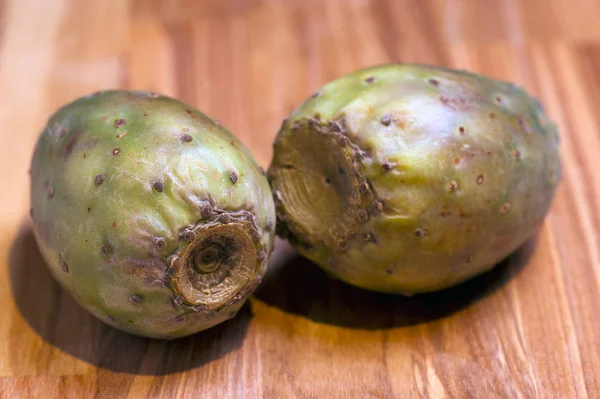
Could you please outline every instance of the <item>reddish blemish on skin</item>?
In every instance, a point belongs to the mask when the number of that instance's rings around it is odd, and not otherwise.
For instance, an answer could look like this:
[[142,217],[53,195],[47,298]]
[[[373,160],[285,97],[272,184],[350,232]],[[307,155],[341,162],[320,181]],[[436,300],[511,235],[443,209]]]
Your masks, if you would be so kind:
[[195,232],[191,230],[186,230],[183,235],[183,239],[186,241],[190,242],[194,240],[196,236]]
[[367,84],[371,84],[371,83],[375,82],[376,78],[373,76],[368,76],[370,77],[366,77],[364,80]]
[[200,206],[200,213],[203,218],[207,218],[211,215],[213,211],[212,206],[208,203],[206,203]]
[[349,142],[348,138],[345,137],[345,136],[341,136],[337,138],[338,143],[340,146],[344,146],[348,144]]
[[75,135],[68,141],[68,142],[65,147],[64,153],[64,157],[66,158],[70,156],[74,149],[78,139],[81,134],[80,133]]
[[439,86],[439,81],[436,79],[432,78],[431,77],[428,81],[429,84],[435,87]]
[[453,193],[457,191],[459,186],[458,187],[458,182],[454,181],[450,181],[452,182],[448,183],[447,188],[450,193]]
[[274,224],[272,221],[268,221],[265,227],[265,229],[267,232],[271,232],[273,230]]
[[69,273],[69,268],[67,264],[64,260],[61,260],[60,262],[60,266],[62,270],[66,273]]
[[362,182],[359,187],[359,191],[363,194],[365,195],[369,193],[369,186],[367,182]]
[[158,192],[162,192],[164,189],[164,184],[161,182],[155,182],[153,185],[153,189],[157,191]]
[[180,308],[183,305],[184,301],[182,297],[180,296],[174,296],[176,297],[172,297],[171,300],[172,306],[176,309]]
[[383,212],[383,202],[380,200],[374,200],[372,204],[373,209],[374,209],[381,212],[382,210]]
[[116,119],[114,123],[114,128],[119,128],[126,124],[126,120],[124,119]]
[[122,151],[118,148],[114,148],[116,149],[113,149],[112,153],[115,157],[117,155]]
[[115,221],[114,223],[113,221],[112,226],[113,229],[116,228],[117,225]]
[[141,304],[142,300],[141,296],[137,295],[138,294],[134,294],[130,297],[130,301],[134,304],[138,305]]
[[166,247],[167,243],[165,239],[161,237],[157,238],[156,237],[155,244],[156,244],[158,248],[163,249]]
[[392,120],[391,116],[389,114],[385,114],[387,115],[382,116],[380,122],[385,126],[389,126],[391,124]]
[[366,222],[368,219],[368,213],[367,211],[363,209],[359,209],[357,212],[357,216],[358,220],[362,222]]
[[416,229],[414,233],[415,237],[422,239],[426,237],[427,233],[424,229],[419,229],[421,228],[417,229]]
[[483,184],[484,180],[484,176],[482,175],[480,175],[478,176],[476,181],[478,185],[479,185]]
[[471,107],[469,103],[464,97],[454,98],[450,98],[444,95],[440,96],[440,98],[442,104],[453,110],[464,110],[466,111],[471,109]]
[[[529,127],[529,126],[526,122],[524,117],[523,116],[519,116],[518,119],[519,126],[524,133],[528,135],[532,134],[531,133]],[[528,142],[530,142],[529,139]]]
[[331,132],[341,133],[345,130],[344,129],[345,120],[343,119],[339,120],[336,120],[331,122],[330,129]]
[[257,259],[260,263],[261,262],[265,260],[267,256],[265,252],[264,251],[260,251],[257,255]]
[[189,134],[185,134],[181,136],[181,141],[185,143],[191,142],[193,140],[192,136],[188,135]]

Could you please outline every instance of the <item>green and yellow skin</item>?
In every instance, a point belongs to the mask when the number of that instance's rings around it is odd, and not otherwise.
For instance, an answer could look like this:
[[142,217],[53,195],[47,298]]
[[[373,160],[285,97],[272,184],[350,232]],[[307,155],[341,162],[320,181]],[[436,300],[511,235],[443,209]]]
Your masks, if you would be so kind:
[[517,86],[472,73],[433,66],[392,64],[355,71],[329,83],[298,107],[284,122],[274,144],[274,156],[268,175],[273,192],[279,221],[278,234],[289,239],[300,253],[343,281],[370,290],[407,295],[444,289],[488,270],[519,247],[536,232],[548,211],[561,174],[557,129],[549,120],[538,102]]
[[37,143],[31,166],[31,198],[34,233],[42,254],[56,280],[85,308],[101,320],[119,329],[142,336],[171,339],[196,333],[233,317],[262,279],[274,243],[275,209],[267,179],[247,149],[222,126],[201,112],[175,99],[148,92],[111,90],[96,93],[67,104],[51,116]]

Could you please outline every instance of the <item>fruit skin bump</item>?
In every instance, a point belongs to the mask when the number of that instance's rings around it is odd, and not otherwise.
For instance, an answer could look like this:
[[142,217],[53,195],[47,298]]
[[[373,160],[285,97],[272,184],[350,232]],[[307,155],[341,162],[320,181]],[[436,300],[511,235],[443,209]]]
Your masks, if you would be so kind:
[[170,97],[143,91],[107,90],[77,99],[61,108],[51,116],[36,145],[31,164],[30,195],[34,234],[42,254],[54,277],[82,306],[104,322],[130,333],[149,337],[170,339],[189,335],[211,327],[233,317],[261,280],[274,244],[275,209],[267,179],[247,149],[221,125],[196,109]]
[[543,222],[561,175],[558,134],[539,102],[515,85],[472,73],[437,66],[410,64],[390,64],[359,70],[329,82],[297,108],[284,122],[274,144],[274,158],[267,174],[273,191],[279,221],[278,234],[287,238],[298,251],[332,275],[350,284],[370,290],[408,295],[447,288],[488,270],[523,244]]

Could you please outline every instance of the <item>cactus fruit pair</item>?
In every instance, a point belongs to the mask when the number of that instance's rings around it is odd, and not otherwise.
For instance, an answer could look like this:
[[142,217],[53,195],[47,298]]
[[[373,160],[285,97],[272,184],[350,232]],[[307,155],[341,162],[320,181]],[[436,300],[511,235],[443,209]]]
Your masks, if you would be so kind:
[[470,73],[424,65],[388,65],[357,71],[329,83],[302,104],[285,121],[275,141],[273,160],[266,178],[245,147],[224,128],[199,111],[172,98],[144,92],[107,91],[76,100],[53,115],[38,141],[31,167],[31,198],[35,237],[54,276],[88,311],[119,329],[144,336],[170,338],[188,335],[215,325],[233,316],[260,282],[273,246],[277,211],[277,232],[329,273],[353,285],[377,291],[407,294],[443,289],[486,271],[529,238],[545,217],[560,176],[557,132],[537,102],[518,87]]

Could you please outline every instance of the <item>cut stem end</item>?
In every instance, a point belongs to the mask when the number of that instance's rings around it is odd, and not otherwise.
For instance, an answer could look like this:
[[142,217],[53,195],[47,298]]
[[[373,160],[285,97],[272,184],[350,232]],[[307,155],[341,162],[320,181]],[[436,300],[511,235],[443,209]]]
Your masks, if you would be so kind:
[[238,221],[225,224],[216,223],[208,226],[198,226],[195,230],[195,238],[172,261],[175,288],[188,304],[195,306],[201,306],[209,310],[216,310],[237,299],[246,296],[253,288],[256,276],[259,272],[261,262],[258,255],[261,249],[261,244],[257,238],[256,229],[252,224],[246,221]]

